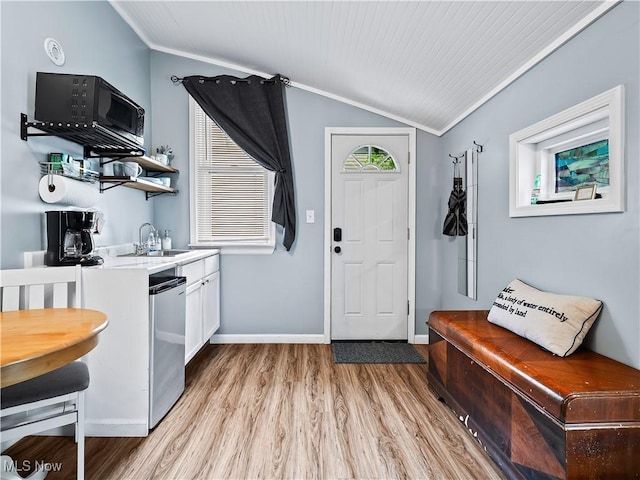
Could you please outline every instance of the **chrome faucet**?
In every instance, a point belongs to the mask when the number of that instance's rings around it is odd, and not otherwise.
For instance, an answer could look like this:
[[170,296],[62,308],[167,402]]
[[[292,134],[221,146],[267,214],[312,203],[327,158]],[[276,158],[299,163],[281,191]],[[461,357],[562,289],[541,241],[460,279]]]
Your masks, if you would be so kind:
[[141,255],[147,253],[149,249],[149,245],[147,241],[143,242],[142,231],[145,226],[150,226],[150,234],[153,234],[155,239],[155,236],[159,234],[157,230],[150,222],[145,222],[140,226],[139,231],[139,243],[136,247],[136,254]]

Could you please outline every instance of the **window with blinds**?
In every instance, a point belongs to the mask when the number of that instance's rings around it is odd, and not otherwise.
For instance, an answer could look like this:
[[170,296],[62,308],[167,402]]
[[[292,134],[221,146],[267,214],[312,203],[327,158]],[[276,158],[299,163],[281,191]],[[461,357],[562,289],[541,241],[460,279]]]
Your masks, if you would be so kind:
[[191,159],[191,194],[192,244],[225,246],[260,245],[274,245],[274,236],[275,230],[270,219],[271,214],[273,174],[254,161],[236,144],[208,117],[197,103],[191,99],[191,127],[192,132]]

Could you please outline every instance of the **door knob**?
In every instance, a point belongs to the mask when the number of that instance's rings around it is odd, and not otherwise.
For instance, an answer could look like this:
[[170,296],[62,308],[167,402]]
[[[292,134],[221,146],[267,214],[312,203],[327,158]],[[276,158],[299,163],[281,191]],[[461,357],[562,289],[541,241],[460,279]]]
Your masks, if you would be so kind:
[[339,254],[340,252],[341,254],[341,248],[340,246],[336,246],[334,249],[334,252]]

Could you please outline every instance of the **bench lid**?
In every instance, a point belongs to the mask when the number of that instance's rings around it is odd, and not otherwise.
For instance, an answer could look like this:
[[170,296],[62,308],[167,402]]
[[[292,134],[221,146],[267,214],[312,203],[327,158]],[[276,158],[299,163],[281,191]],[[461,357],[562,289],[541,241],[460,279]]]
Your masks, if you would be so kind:
[[436,311],[431,314],[428,323],[430,327],[465,354],[540,406],[563,423],[640,422],[640,370],[631,367],[582,347],[570,356],[562,358],[549,353],[534,343],[488,321],[486,310],[470,311]]

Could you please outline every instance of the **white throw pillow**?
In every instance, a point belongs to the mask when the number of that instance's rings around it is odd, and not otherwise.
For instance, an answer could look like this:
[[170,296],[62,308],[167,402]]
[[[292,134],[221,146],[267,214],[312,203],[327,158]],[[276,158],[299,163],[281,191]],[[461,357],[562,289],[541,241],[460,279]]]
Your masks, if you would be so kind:
[[528,339],[555,354],[562,357],[568,356],[578,348],[602,309],[602,302],[591,298],[555,294],[542,291],[528,285],[516,279],[509,284],[498,296],[494,302],[488,316],[489,321]]

